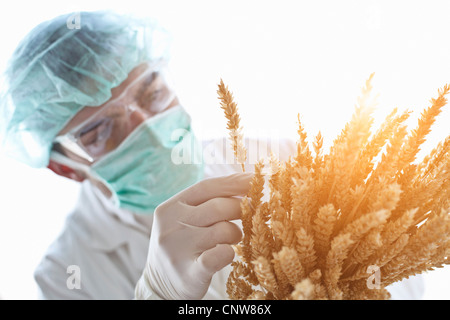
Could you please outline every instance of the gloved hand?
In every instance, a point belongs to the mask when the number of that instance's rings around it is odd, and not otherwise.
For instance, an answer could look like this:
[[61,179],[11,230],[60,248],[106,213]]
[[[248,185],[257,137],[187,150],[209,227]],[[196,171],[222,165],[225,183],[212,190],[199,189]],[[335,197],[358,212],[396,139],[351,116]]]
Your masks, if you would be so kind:
[[144,271],[136,287],[135,294],[135,299],[201,299],[206,293],[214,273],[231,263],[234,257],[234,251],[231,245],[239,242],[242,236],[240,228],[229,220],[241,218],[240,199],[232,197],[244,195],[248,192],[253,174],[234,174],[224,177],[206,179],[179,193],[156,208],[154,217],[147,261]]

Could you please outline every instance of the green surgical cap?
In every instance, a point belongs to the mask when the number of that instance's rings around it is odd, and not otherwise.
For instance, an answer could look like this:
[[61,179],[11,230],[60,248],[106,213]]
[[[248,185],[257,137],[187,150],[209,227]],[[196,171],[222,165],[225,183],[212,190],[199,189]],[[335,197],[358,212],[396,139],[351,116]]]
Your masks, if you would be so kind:
[[117,86],[127,78],[129,72],[141,63],[167,60],[170,41],[169,35],[152,20],[141,19],[108,11],[98,11],[67,14],[42,23],[33,29],[20,43],[12,55],[3,78],[3,90],[1,95],[0,124],[3,152],[8,155],[32,167],[45,167],[48,163],[53,141],[57,134],[79,110],[86,106],[99,106],[111,98],[111,89]]

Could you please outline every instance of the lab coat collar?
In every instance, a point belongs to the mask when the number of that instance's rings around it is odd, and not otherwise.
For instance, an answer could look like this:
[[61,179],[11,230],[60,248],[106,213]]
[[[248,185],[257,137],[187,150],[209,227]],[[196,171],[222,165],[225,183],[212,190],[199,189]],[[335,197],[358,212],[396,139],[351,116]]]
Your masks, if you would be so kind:
[[81,188],[80,196],[75,215],[76,223],[81,224],[80,232],[82,233],[83,238],[87,245],[95,249],[106,251],[111,251],[120,246],[130,242],[137,231],[144,236],[150,237],[151,226],[153,218],[152,215],[136,217],[137,215],[127,210],[116,207],[112,201],[104,196],[102,192],[88,181],[83,181]]

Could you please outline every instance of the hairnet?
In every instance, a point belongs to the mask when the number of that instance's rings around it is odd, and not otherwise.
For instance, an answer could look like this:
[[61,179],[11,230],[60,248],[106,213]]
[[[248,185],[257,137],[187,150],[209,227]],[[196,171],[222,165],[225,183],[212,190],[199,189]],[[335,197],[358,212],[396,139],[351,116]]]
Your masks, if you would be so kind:
[[0,123],[4,153],[17,159],[33,167],[43,167],[48,164],[52,142],[57,134],[77,112],[85,106],[99,106],[111,98],[111,90],[125,80],[131,70],[143,62],[168,59],[169,35],[153,21],[117,14],[109,11],[79,12],[78,28],[71,26],[73,13],[60,16],[40,24],[31,31],[20,43],[11,57],[4,75],[5,87],[2,93]]

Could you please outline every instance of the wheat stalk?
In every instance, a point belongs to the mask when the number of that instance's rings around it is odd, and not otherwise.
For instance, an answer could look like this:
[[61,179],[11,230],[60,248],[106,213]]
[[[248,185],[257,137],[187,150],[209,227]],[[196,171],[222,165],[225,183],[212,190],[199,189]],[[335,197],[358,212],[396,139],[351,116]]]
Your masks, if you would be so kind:
[[240,117],[238,113],[237,105],[234,101],[233,95],[224,84],[221,78],[218,88],[217,92],[220,100],[221,107],[224,111],[226,117],[228,121],[227,124],[227,128],[229,131],[230,139],[231,143],[237,162],[241,164],[242,170],[245,173],[245,166],[247,151],[244,145],[243,139],[242,128],[240,124]]

